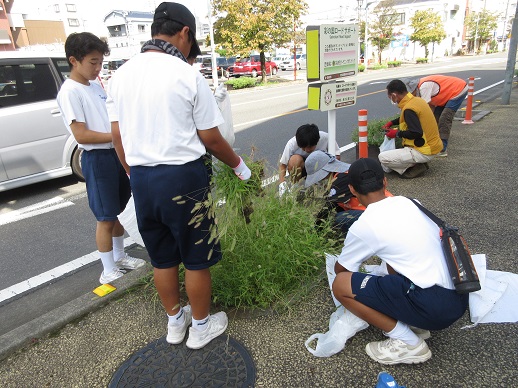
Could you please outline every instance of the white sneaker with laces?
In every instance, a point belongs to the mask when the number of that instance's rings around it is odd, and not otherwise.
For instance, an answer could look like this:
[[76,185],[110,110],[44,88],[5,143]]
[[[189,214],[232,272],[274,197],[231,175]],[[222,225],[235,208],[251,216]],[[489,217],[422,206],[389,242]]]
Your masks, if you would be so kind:
[[132,257],[127,254],[125,254],[125,256],[115,261],[115,264],[121,269],[126,269],[131,270],[139,268],[145,265],[145,261],[144,260]]
[[374,342],[367,344],[366,349],[367,354],[373,359],[378,362],[387,365],[392,365],[401,363],[408,364],[422,363],[431,358],[432,354],[424,340],[420,339],[418,344],[414,346],[411,346],[398,339],[390,338],[384,341]]
[[120,269],[121,268],[115,268],[114,270],[106,274],[103,270],[99,280],[101,284],[106,284],[111,282],[121,277],[125,274],[125,271]]
[[183,324],[179,325],[168,324],[168,332],[166,337],[166,341],[171,344],[179,344],[183,341],[188,328],[192,321],[192,313],[190,305],[185,305],[183,309],[185,320]]
[[224,333],[228,325],[228,320],[227,316],[225,312],[219,312],[209,316],[209,321],[208,321],[206,329],[202,331],[200,331],[190,326],[189,332],[189,336],[186,342],[186,346],[191,349],[199,349],[205,346],[212,340],[220,335]]

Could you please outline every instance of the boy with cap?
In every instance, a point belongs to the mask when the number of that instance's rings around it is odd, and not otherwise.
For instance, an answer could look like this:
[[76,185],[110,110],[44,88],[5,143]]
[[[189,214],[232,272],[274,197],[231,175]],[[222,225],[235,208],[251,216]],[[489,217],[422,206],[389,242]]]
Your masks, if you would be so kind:
[[[222,137],[217,126],[224,122],[211,91],[200,72],[187,63],[188,54],[199,55],[200,51],[196,38],[196,25],[194,15],[183,5],[171,2],[163,2],[156,9],[151,30],[152,39],[144,44],[141,53],[131,58],[111,79],[108,102],[114,143],[125,168],[131,175],[131,185],[135,201],[138,226],[154,267],[154,278],[157,291],[168,317],[168,330],[166,341],[172,344],[180,344],[189,330],[186,347],[199,350],[226,330],[229,321],[224,311],[210,315],[211,293],[210,267],[222,258],[220,245],[210,238],[209,230],[216,227],[212,218],[204,217],[199,225],[191,222],[196,205],[207,201],[210,188],[208,172],[203,157],[207,151],[232,168],[241,180],[250,179],[251,172],[243,161]],[[180,262],[185,266],[185,287],[190,304],[182,307],[180,303],[179,270]]]
[[341,162],[331,155],[321,150],[316,150],[308,156],[305,163],[307,174],[305,181],[305,187],[308,188],[316,184],[321,183],[325,184],[327,197],[324,209],[319,213],[318,218],[323,217],[328,214],[333,208],[336,212],[335,219],[335,224],[346,234],[349,228],[358,218],[363,212],[364,208],[351,193],[349,187],[349,181],[347,172],[350,166],[348,163]]
[[126,269],[135,269],[145,265],[145,260],[130,257],[124,251],[124,230],[117,217],[124,209],[131,195],[129,180],[118,158],[114,148],[106,106],[106,94],[103,88],[95,82],[101,70],[104,55],[109,55],[108,44],[89,32],[71,33],[64,44],[67,60],[71,69],[70,76],[63,84],[57,96],[57,101],[66,127],[73,135],[80,149],[83,149],[81,160],[82,169],[85,180],[89,205],[97,220],[96,231],[96,242],[103,268],[99,280],[101,284],[109,283],[124,275]]
[[[346,309],[370,324],[381,329],[388,340],[366,344],[366,352],[371,358],[383,364],[418,363],[427,361],[431,356],[431,352],[424,340],[430,336],[429,330],[440,330],[448,327],[463,315],[468,306],[468,294],[458,294],[455,290],[442,252],[438,226],[407,198],[399,196],[387,197],[385,193],[387,183],[381,164],[373,159],[359,159],[349,167],[350,191],[367,207],[365,211],[351,227],[344,242],[344,246],[335,266],[336,277],[332,286],[334,295]],[[383,277],[359,272],[360,265],[372,256],[379,256],[389,273]]]
[[[309,154],[316,150],[328,152],[328,133],[319,130],[315,124],[304,124],[297,129],[295,136],[288,141],[285,147],[279,163],[279,189],[281,193],[286,186],[285,179],[287,170],[289,172],[293,183],[297,182],[301,178],[306,176],[306,172],[304,163]],[[336,142],[335,147],[335,153],[338,160],[340,159],[340,148]]]

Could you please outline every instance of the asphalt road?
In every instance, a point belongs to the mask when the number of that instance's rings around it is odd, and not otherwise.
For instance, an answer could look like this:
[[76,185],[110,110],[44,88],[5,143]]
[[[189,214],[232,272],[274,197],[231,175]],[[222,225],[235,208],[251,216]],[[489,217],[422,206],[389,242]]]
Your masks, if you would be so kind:
[[[14,297],[9,294],[9,288],[21,284],[34,286],[35,279],[41,278],[41,274],[81,258],[88,258],[96,250],[94,238],[95,220],[89,210],[83,183],[69,177],[0,193],[0,229],[1,233],[0,258],[1,267],[0,278],[0,335],[9,331],[78,296],[89,292],[98,285],[98,277],[102,269],[98,260],[83,265],[61,277],[49,280]],[[317,124],[322,130],[327,130],[327,113],[306,110],[307,84],[303,81],[280,86],[230,92],[236,138],[235,146],[240,154],[249,153],[255,146],[256,157],[265,159],[271,167],[271,173],[275,174],[275,166],[286,142],[300,125],[309,122]],[[369,109],[369,119],[392,116],[397,113],[397,108],[392,106],[386,97],[384,86],[390,79],[434,73],[448,73],[463,78],[476,76],[475,90],[481,90],[502,80],[506,57],[502,55],[467,58],[457,58],[439,63],[380,71],[371,71],[358,77],[357,105],[337,110],[337,140],[340,146],[350,143],[350,132],[357,126],[357,109]],[[494,91],[489,89],[477,95],[476,100],[491,98]],[[43,203],[36,211],[27,207]],[[57,197],[56,203],[48,204],[44,202]]]

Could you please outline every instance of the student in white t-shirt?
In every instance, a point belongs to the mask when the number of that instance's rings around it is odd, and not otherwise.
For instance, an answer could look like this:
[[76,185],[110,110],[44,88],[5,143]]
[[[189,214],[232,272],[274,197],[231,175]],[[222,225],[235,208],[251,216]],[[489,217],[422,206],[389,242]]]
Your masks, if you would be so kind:
[[[295,136],[288,141],[285,147],[279,163],[279,181],[280,187],[284,187],[286,173],[289,172],[293,184],[307,175],[305,169],[304,163],[309,154],[315,150],[328,151],[328,133],[319,130],[315,124],[304,124],[297,129]],[[336,159],[340,160],[340,148],[336,142],[335,149]]]
[[[401,196],[387,197],[385,191],[387,182],[381,165],[377,160],[365,158],[354,162],[349,169],[350,190],[367,209],[350,227],[341,253],[335,266],[336,277],[332,286],[334,295],[344,307],[360,318],[383,331],[389,340],[369,343],[365,349],[369,356],[382,364],[419,363],[427,361],[431,356],[431,352],[424,340],[430,336],[429,330],[441,330],[451,325],[463,315],[468,305],[468,294],[461,295],[455,291],[442,250],[438,226],[407,198]],[[378,256],[386,267],[389,274],[380,276],[359,272],[361,264],[372,256]]]
[[123,275],[126,269],[135,269],[146,264],[143,260],[128,256],[124,251],[124,230],[117,217],[125,207],[131,195],[129,181],[113,147],[111,130],[106,107],[106,93],[96,80],[102,67],[103,56],[109,54],[108,44],[89,32],[70,34],[65,43],[66,56],[71,69],[70,78],[64,82],[56,98],[65,124],[76,140],[79,148],[83,149],[81,163],[82,170],[86,183],[89,205],[97,220],[96,235],[96,242],[103,267],[103,271],[100,277],[100,284],[109,283]]

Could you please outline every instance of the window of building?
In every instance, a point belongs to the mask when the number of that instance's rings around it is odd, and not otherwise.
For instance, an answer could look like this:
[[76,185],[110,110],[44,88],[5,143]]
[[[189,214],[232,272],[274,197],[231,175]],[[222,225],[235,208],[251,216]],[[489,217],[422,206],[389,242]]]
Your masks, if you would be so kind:
[[79,20],[74,18],[68,18],[68,20],[69,26],[73,27],[77,27],[80,26]]
[[405,14],[403,13],[397,13],[395,14],[383,15],[379,18],[383,20],[383,21],[392,25],[404,25],[405,23]]
[[140,25],[139,23],[138,28],[138,32],[141,33],[145,33],[146,31],[145,25]]
[[66,4],[67,11],[70,12],[76,12],[76,5],[74,4]]

